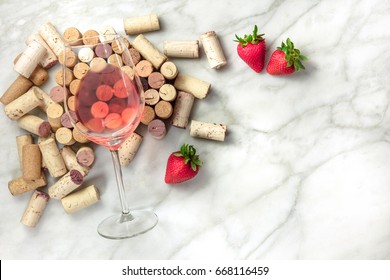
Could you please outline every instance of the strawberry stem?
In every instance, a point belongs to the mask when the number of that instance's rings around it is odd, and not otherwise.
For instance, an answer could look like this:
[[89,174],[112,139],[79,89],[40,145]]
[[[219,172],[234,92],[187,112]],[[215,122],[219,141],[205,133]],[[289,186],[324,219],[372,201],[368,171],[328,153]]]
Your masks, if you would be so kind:
[[247,46],[248,43],[255,45],[264,40],[263,36],[266,34],[257,34],[258,32],[258,28],[256,24],[254,27],[253,33],[249,35],[244,35],[244,37],[242,38],[237,35],[234,36],[238,39],[233,41],[238,42],[242,45],[240,46],[244,47]]
[[192,145],[184,144],[183,144],[180,149],[180,152],[174,153],[174,156],[181,157],[185,158],[183,159],[185,163],[186,164],[190,164],[193,171],[196,171],[198,167],[203,165],[203,162],[200,160],[198,155],[196,155],[196,150]]
[[299,49],[295,49],[294,44],[290,39],[291,38],[287,38],[286,43],[282,42],[281,46],[276,49],[283,51],[285,54],[285,58],[287,62],[287,67],[293,66],[295,71],[299,71],[301,69],[305,69],[305,68],[302,62],[308,60],[307,56],[301,55],[301,54]]

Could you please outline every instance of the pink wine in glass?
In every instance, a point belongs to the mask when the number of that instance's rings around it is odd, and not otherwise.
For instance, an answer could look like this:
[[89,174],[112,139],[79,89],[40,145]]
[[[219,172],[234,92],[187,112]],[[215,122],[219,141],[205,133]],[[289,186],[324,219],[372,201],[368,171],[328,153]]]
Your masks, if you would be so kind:
[[139,90],[134,81],[124,72],[119,68],[111,64],[106,64],[106,66],[98,71],[89,70],[85,76],[81,79],[78,91],[76,97],[76,112],[78,120],[89,130],[87,137],[94,142],[104,146],[111,150],[117,149],[120,145],[134,130],[138,124],[140,116],[142,113]]

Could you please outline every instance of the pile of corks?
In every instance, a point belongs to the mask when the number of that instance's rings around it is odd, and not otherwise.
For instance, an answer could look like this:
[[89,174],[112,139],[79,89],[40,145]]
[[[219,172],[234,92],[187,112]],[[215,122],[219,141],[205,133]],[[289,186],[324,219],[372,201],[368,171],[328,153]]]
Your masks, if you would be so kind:
[[[40,88],[49,78],[48,70],[58,63],[67,64],[62,61],[65,43],[79,39],[82,45],[82,39],[91,36],[100,36],[101,40],[117,32],[111,27],[105,27],[99,32],[92,29],[82,33],[75,27],[67,28],[61,35],[52,23],[42,24],[37,32],[26,40],[27,49],[15,59],[14,69],[19,75],[0,98],[6,115],[29,133],[17,136],[16,141],[22,176],[9,181],[8,186],[11,195],[17,195],[32,192],[31,198],[21,218],[21,223],[30,227],[36,226],[50,199],[60,200],[66,213],[73,213],[99,202],[99,191],[94,185],[83,186],[84,179],[89,172],[95,159],[94,152],[87,139],[78,129],[73,127],[68,117],[77,118],[73,111],[65,112],[63,104],[66,95],[63,80],[71,94],[66,101],[70,104],[74,103],[78,84],[85,73],[74,65],[68,66],[69,76],[61,69],[55,72],[55,81],[58,85],[53,87],[48,94]],[[130,43],[127,39],[127,45],[135,67],[135,71],[140,78],[144,89],[145,107],[141,122],[148,127],[149,134],[156,139],[165,138],[167,124],[185,129],[188,125],[191,112],[195,99],[204,99],[210,91],[210,84],[189,75],[180,73],[174,63],[167,57],[186,58],[199,58],[199,41],[164,41],[163,53],[146,38],[143,33],[159,30],[160,26],[157,14],[124,19],[124,28],[127,35],[139,35]],[[218,69],[227,63],[216,33],[212,31],[199,36],[211,68]],[[190,136],[219,141],[225,140],[226,125],[200,121],[191,120],[190,129]],[[121,166],[127,166],[134,157],[142,142],[143,136],[135,132],[119,147]],[[44,191],[48,183],[46,173],[56,181]],[[112,55],[121,56],[120,52]]]

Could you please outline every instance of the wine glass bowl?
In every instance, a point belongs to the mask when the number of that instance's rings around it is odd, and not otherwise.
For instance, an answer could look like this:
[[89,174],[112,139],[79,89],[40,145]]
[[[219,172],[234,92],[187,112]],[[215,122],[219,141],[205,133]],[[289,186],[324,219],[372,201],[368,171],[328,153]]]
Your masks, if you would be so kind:
[[67,95],[64,100],[64,106],[72,124],[80,133],[93,142],[106,148],[111,151],[122,213],[118,215],[111,216],[99,224],[98,233],[104,237],[114,239],[121,239],[135,236],[151,229],[157,224],[157,217],[152,211],[144,210],[129,210],[123,181],[121,168],[119,160],[118,149],[121,145],[134,131],[140,122],[145,104],[143,88],[139,78],[136,73],[128,48],[127,41],[122,35],[112,34],[108,41],[106,33],[104,36],[85,37],[74,42],[67,42],[64,47],[63,56],[61,60],[64,91]]
[[139,89],[135,83],[119,68],[111,64],[107,64],[104,68],[95,72],[93,67],[81,79],[76,99],[76,112],[78,119],[85,127],[84,134],[92,141],[110,149],[117,149],[120,144],[133,132],[138,125],[141,117],[144,106],[144,101]]

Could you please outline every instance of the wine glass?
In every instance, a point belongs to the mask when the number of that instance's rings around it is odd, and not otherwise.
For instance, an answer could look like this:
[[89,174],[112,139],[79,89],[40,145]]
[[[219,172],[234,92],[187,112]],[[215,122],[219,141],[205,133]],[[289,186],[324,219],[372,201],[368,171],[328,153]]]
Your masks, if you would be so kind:
[[[111,153],[114,168],[122,213],[105,218],[98,226],[97,231],[101,236],[111,239],[122,239],[132,237],[147,232],[157,224],[158,218],[154,212],[147,210],[134,210],[130,211],[123,182],[121,167],[118,153],[118,149],[121,145],[134,131],[140,122],[145,104],[143,88],[130,55],[128,41],[124,36],[117,34],[107,34],[100,36],[92,36],[65,43],[62,60],[62,67],[63,85],[66,96],[64,103],[65,110],[68,114],[73,126],[89,140],[108,149]],[[69,91],[75,95],[70,97]],[[73,75],[77,79],[72,81]]]

